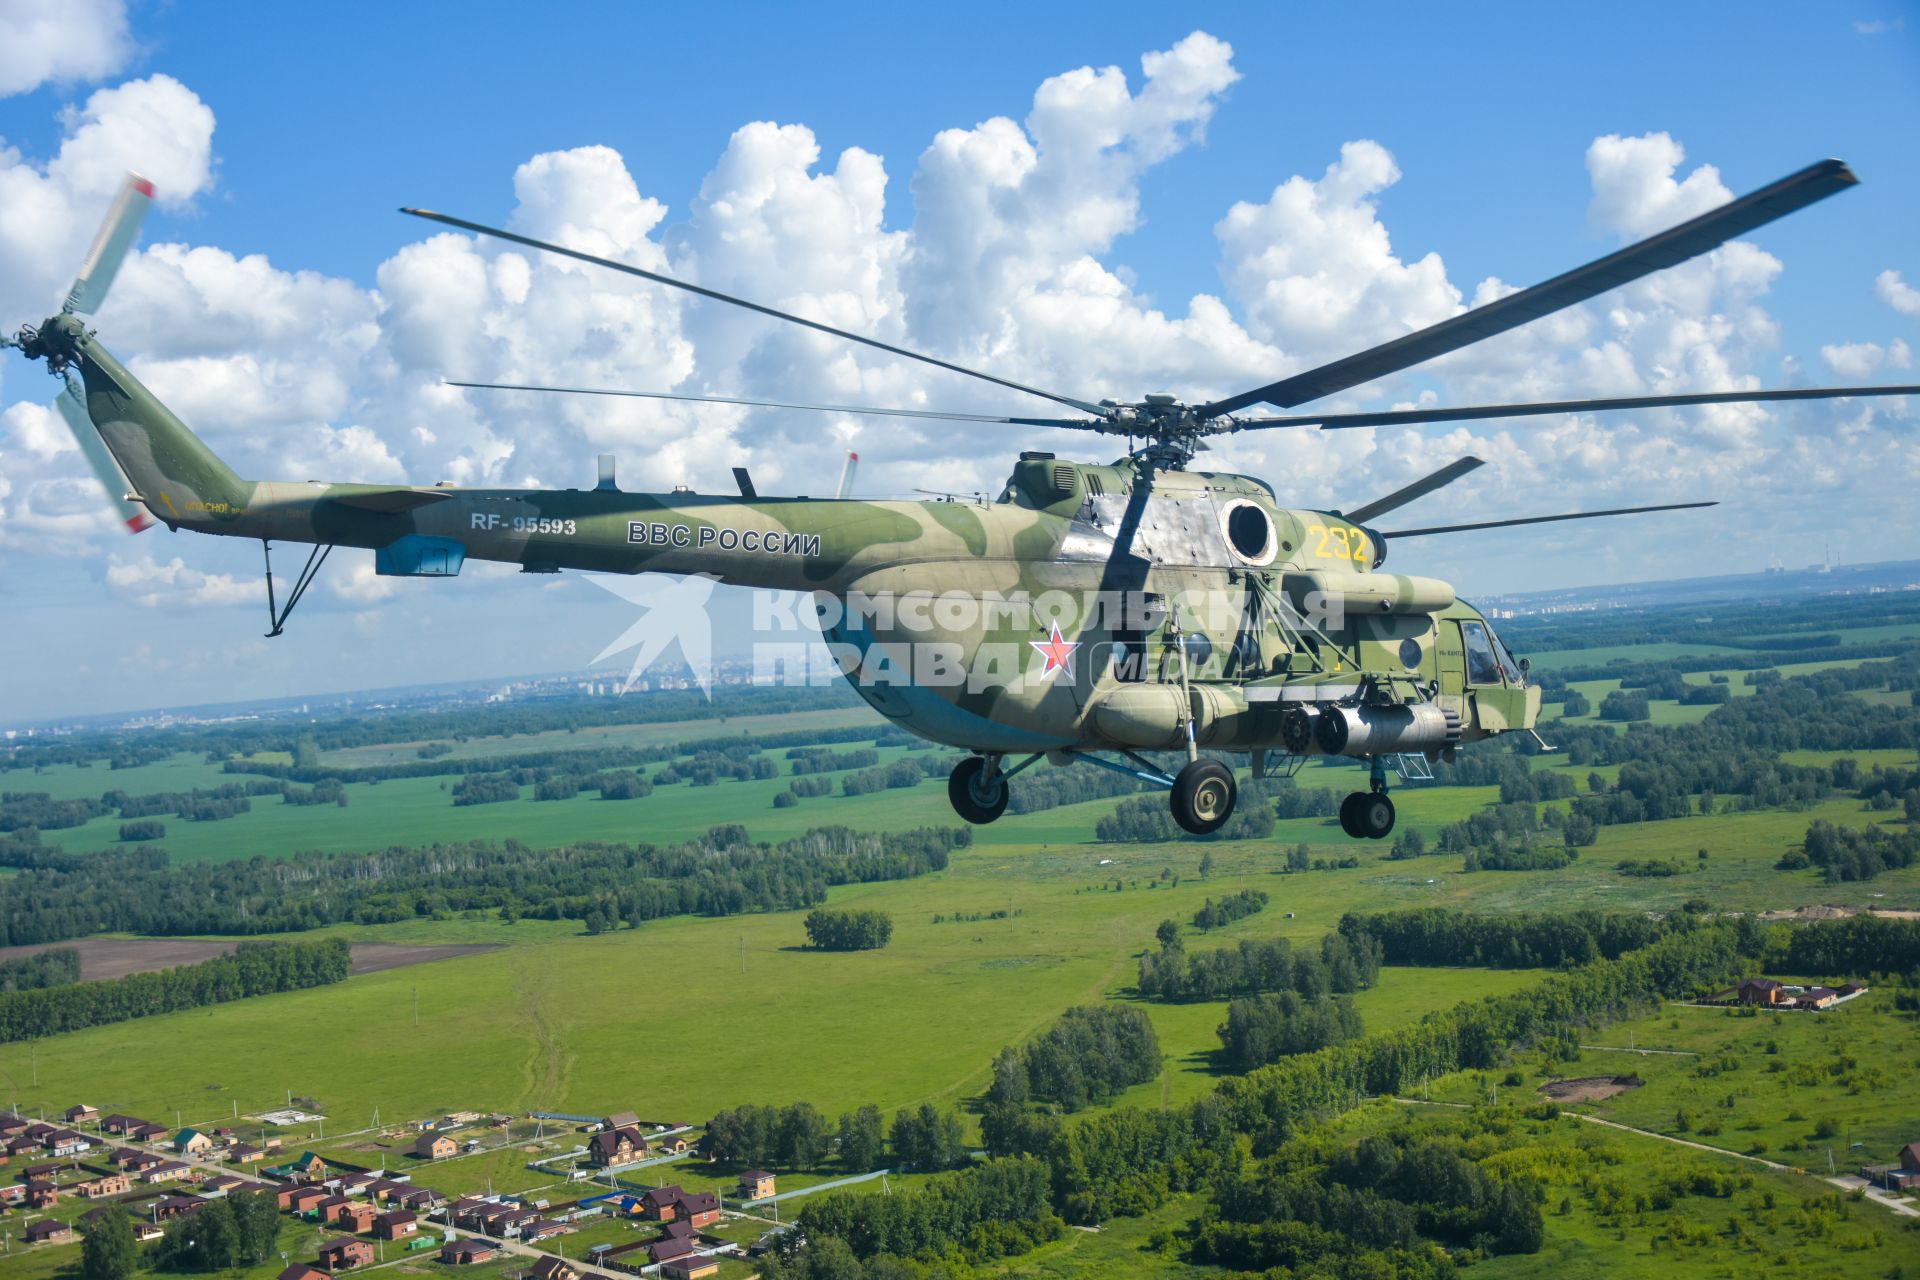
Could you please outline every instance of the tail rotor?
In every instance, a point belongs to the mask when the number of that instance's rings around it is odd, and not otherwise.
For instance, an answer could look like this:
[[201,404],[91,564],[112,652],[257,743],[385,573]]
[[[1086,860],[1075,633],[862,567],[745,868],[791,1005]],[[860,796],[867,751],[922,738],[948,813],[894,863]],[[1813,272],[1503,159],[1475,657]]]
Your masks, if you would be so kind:
[[[51,320],[39,326],[24,325],[13,338],[0,337],[0,346],[17,346],[28,359],[45,359],[51,372],[63,377],[66,386],[54,401],[122,523],[129,533],[138,533],[156,523],[145,508],[130,500],[130,485],[109,452],[88,411],[83,386],[70,370],[71,356],[65,344],[43,338],[42,331],[55,328]],[[129,174],[108,214],[65,299],[58,317],[91,315],[98,310],[133,243],[153,197],[152,183],[136,174]]]

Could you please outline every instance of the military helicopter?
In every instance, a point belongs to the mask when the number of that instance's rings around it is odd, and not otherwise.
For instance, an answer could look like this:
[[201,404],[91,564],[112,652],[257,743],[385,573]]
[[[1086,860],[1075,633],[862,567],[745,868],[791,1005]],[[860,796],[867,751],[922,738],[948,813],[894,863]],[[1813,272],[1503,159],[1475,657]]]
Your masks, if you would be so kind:
[[[264,543],[270,634],[277,636],[334,546],[371,548],[380,575],[453,577],[468,558],[517,564],[527,573],[704,574],[724,583],[808,593],[839,670],[882,716],[927,739],[968,750],[948,782],[953,808],[971,823],[991,823],[1007,809],[1010,779],[1039,761],[1109,767],[1165,789],[1177,824],[1196,835],[1219,831],[1236,806],[1236,771],[1202,750],[1249,753],[1252,774],[1287,773],[1315,754],[1351,758],[1368,766],[1368,782],[1341,805],[1341,827],[1354,838],[1383,838],[1395,827],[1388,773],[1409,778],[1466,742],[1535,728],[1542,694],[1481,614],[1441,580],[1381,571],[1390,545],[1406,538],[1715,505],[1700,501],[1381,530],[1377,521],[1481,465],[1469,456],[1388,495],[1339,512],[1291,507],[1263,479],[1191,468],[1208,438],[1265,428],[1338,430],[1610,410],[1913,394],[1920,385],[1801,388],[1360,412],[1247,414],[1256,404],[1290,410],[1481,341],[1693,257],[1857,183],[1844,163],[1828,159],[1583,267],[1375,347],[1232,396],[1193,405],[1162,394],[1131,402],[1083,399],[1020,383],[628,264],[423,208],[403,213],[695,294],[1051,403],[1070,416],[994,415],[785,402],[632,390],[455,382],[492,391],[604,394],[1068,430],[1126,438],[1127,453],[1105,464],[1024,451],[996,499],[893,501],[763,496],[739,468],[736,495],[626,493],[606,457],[593,489],[535,490],[242,480],[99,343],[82,319],[99,306],[153,192],[131,178],[60,312],[10,341],[68,382],[58,404],[132,530],[148,523]],[[284,603],[275,596],[271,550],[273,540],[312,546]],[[1186,757],[1176,770],[1149,753]]]

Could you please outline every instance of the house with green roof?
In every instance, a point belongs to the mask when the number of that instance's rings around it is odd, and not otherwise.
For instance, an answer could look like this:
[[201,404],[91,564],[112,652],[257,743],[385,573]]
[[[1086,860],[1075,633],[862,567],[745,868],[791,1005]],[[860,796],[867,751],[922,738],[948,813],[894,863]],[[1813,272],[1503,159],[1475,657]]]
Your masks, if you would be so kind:
[[269,1177],[296,1182],[312,1182],[323,1181],[329,1174],[328,1166],[318,1155],[310,1151],[305,1151],[297,1158],[285,1164],[266,1168],[262,1172]]
[[171,1139],[170,1144],[176,1153],[186,1155],[198,1155],[209,1151],[215,1144],[211,1136],[193,1128],[183,1128]]

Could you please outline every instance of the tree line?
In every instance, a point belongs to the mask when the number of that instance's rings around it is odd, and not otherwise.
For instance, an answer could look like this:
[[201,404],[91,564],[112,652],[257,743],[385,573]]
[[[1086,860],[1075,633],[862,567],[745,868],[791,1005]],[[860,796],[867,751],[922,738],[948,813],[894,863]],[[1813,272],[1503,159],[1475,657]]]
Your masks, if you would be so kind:
[[0,993],[41,989],[66,985],[80,980],[81,966],[79,952],[72,948],[53,948],[26,956],[0,961]]
[[1258,913],[1268,905],[1269,895],[1258,889],[1246,889],[1223,897],[1217,902],[1209,897],[1193,918],[1194,927],[1203,931],[1219,928]]
[[718,1113],[707,1125],[701,1144],[702,1153],[721,1163],[744,1168],[754,1166],[801,1171],[819,1171],[835,1160],[848,1173],[865,1173],[887,1164],[890,1144],[893,1167],[933,1173],[964,1166],[972,1161],[959,1115],[929,1103],[897,1112],[889,1129],[879,1108],[868,1104],[840,1116],[836,1126],[808,1102],[780,1106],[750,1104]]
[[1329,933],[1315,950],[1296,949],[1287,938],[1244,939],[1235,947],[1188,954],[1177,934],[1161,934],[1162,949],[1141,956],[1137,989],[1145,999],[1178,1002],[1221,999],[1290,990],[1311,1000],[1330,993],[1351,994],[1377,982],[1382,953],[1378,942],[1359,931]]
[[1912,829],[1898,833],[1876,825],[1864,829],[1844,828],[1823,820],[1815,820],[1807,829],[1801,849],[1785,855],[1777,865],[1784,870],[1804,868],[1810,864],[1822,868],[1828,883],[1869,880],[1884,871],[1908,867],[1920,858],[1920,832]]
[[1193,836],[1177,826],[1164,799],[1152,794],[1123,800],[1112,813],[1099,818],[1095,825],[1096,837],[1102,841],[1132,843],[1160,843],[1178,840],[1258,840],[1270,835],[1275,824],[1272,805],[1247,796],[1218,831],[1206,836]]
[[1450,1144],[1418,1140],[1403,1147],[1386,1138],[1369,1136],[1328,1156],[1298,1141],[1218,1182],[1206,1208],[1189,1230],[1193,1260],[1240,1270],[1282,1270],[1284,1274],[1392,1276],[1399,1280],[1443,1280],[1456,1274],[1456,1264],[1442,1246],[1502,1255],[1538,1253],[1545,1239],[1537,1183],[1493,1173]]
[[1290,990],[1235,999],[1230,1002],[1227,1020],[1217,1030],[1226,1064],[1238,1072],[1250,1071],[1286,1056],[1307,1053],[1360,1038],[1363,1032],[1360,1014],[1349,997],[1324,994],[1309,1000]]
[[[1377,944],[1383,964],[1426,967],[1557,968],[1586,964],[1598,958],[1613,959],[1649,945],[1686,924],[1681,917],[1651,918],[1645,914],[1610,914],[1593,911],[1516,913],[1509,915],[1475,915],[1438,907],[1375,913],[1346,913],[1337,926],[1339,933],[1353,940],[1367,939]],[[1757,951],[1761,943],[1750,929],[1741,942],[1746,950]]]
[[904,1263],[905,1259],[955,1257],[965,1266],[1028,1251],[1063,1234],[1062,1222],[1051,1209],[1048,1165],[1037,1158],[994,1159],[883,1195],[825,1194],[806,1198],[795,1235],[807,1243],[762,1257],[759,1270],[764,1280],[875,1280],[919,1274]]
[[343,981],[349,975],[350,947],[338,938],[292,943],[242,942],[233,954],[157,972],[128,975],[122,978],[0,994],[0,1042],[12,1042],[264,994],[308,988]]
[[[0,881],[0,945],[59,941],[105,931],[165,936],[297,932],[343,922],[380,923],[477,911],[550,919],[601,920],[603,928],[677,915],[726,915],[817,907],[831,886],[908,878],[946,867],[950,851],[971,844],[968,828],[924,828],[881,835],[828,826],[776,844],[755,844],[737,823],[712,829],[704,838],[664,847],[586,841],[541,851],[514,840],[462,842],[355,854],[304,853],[291,858],[171,865],[162,852],[148,848],[55,859]],[[15,842],[29,853],[44,847]]]

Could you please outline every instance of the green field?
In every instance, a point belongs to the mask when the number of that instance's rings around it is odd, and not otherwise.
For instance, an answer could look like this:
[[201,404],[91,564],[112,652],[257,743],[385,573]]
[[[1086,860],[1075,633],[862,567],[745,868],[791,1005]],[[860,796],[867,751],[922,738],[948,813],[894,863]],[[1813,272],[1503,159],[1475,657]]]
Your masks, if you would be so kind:
[[[1829,1150],[1840,1173],[1866,1162],[1891,1163],[1920,1128],[1920,1075],[1911,1068],[1920,1058],[1920,1021],[1893,1011],[1891,992],[1875,990],[1824,1012],[1739,1016],[1727,1010],[1675,1005],[1655,1016],[1606,1030],[1605,1044],[1683,1051],[1698,1057],[1588,1052],[1579,1063],[1561,1067],[1567,1075],[1629,1070],[1646,1084],[1589,1109],[1618,1122],[1809,1169],[1827,1170]],[[1683,1134],[1676,1120],[1685,1110],[1689,1127]],[[1832,1133],[1817,1137],[1815,1129],[1831,1127]]]
[[[725,920],[673,919],[590,938],[570,924],[482,919],[340,930],[352,938],[510,942],[506,950],[362,976],[340,985],[80,1032],[33,1048],[41,1087],[19,1091],[23,1106],[85,1095],[102,1107],[207,1118],[266,1107],[290,1090],[321,1099],[340,1125],[365,1126],[377,1106],[389,1122],[463,1108],[636,1111],[695,1119],[740,1102],[808,1100],[832,1114],[869,1101],[890,1109],[927,1099],[958,1103],[980,1090],[994,1051],[1041,1029],[1063,1008],[1123,991],[1161,918],[1188,918],[1206,898],[1256,883],[1274,896],[1268,912],[1190,944],[1196,948],[1276,933],[1315,943],[1351,906],[1428,900],[1427,887],[1370,869],[1275,875],[1267,846],[1210,845],[1218,867],[1210,882],[1192,874],[1199,852],[1191,845],[1124,851],[1116,866],[1098,867],[1106,846],[984,846],[958,854],[947,872],[917,880],[836,889],[833,901],[888,910],[897,921],[893,943],[881,953],[807,952],[798,914],[750,915]],[[1183,1098],[1205,1087],[1207,1067],[1188,1056],[1215,1047],[1219,1010],[1168,1010],[1167,1048]],[[1420,1011],[1419,982],[1389,978],[1361,1003],[1370,1027]],[[1436,1003],[1451,1003],[1461,982],[1476,990],[1509,989],[1510,975],[1469,972],[1436,977]],[[23,1084],[29,1076],[28,1045],[0,1047],[0,1071]],[[1003,910],[1012,900],[1013,920],[935,924],[933,915]],[[942,1036],[904,1034],[910,1009],[936,1012]],[[778,1093],[769,1095],[767,1062],[780,1061]],[[1183,875],[1176,888],[1157,880],[1163,866]],[[421,1024],[412,1026],[412,994],[418,988]]]
[[[832,889],[831,904],[887,911],[895,931],[884,951],[836,954],[805,949],[801,913],[665,919],[589,937],[578,923],[456,914],[327,931],[356,941],[502,943],[501,950],[369,974],[328,986],[0,1046],[0,1084],[22,1110],[63,1108],[74,1100],[160,1119],[214,1122],[311,1096],[327,1111],[326,1129],[280,1135],[332,1159],[388,1168],[413,1166],[405,1123],[457,1110],[612,1112],[699,1123],[725,1107],[810,1101],[830,1118],[867,1102],[889,1111],[930,1101],[974,1115],[996,1050],[1039,1034],[1071,1005],[1136,998],[1131,985],[1160,920],[1188,921],[1205,900],[1252,886],[1270,895],[1264,912],[1207,935],[1184,929],[1189,952],[1279,935],[1311,947],[1348,911],[1430,906],[1489,913],[1578,909],[1665,913],[1702,900],[1718,911],[1760,912],[1823,904],[1920,907],[1920,864],[1849,884],[1775,867],[1815,820],[1904,831],[1904,815],[1833,794],[1804,808],[1740,810],[1603,828],[1560,872],[1464,872],[1458,852],[1391,861],[1387,845],[1352,842],[1331,818],[1284,820],[1257,842],[1101,843],[1093,832],[1118,797],[1003,818],[934,876]],[[1881,991],[1827,1014],[1747,1017],[1680,1005],[1592,1034],[1576,1062],[1530,1054],[1493,1076],[1466,1073],[1432,1082],[1434,1103],[1533,1102],[1546,1079],[1633,1073],[1641,1085],[1579,1109],[1590,1115],[1815,1171],[1879,1159],[1920,1136],[1920,1025]],[[1920,1236],[1882,1207],[1851,1202],[1817,1179],[1566,1117],[1526,1116],[1510,1105],[1497,1114],[1499,1157],[1547,1185],[1547,1245],[1540,1255],[1473,1262],[1474,1277],[1592,1277],[1889,1275],[1895,1262],[1920,1271]],[[778,780],[667,785],[638,800],[518,801],[456,808],[451,776],[349,783],[347,807],[286,805],[275,795],[228,821],[168,819],[163,845],[178,860],[207,862],[466,840],[679,842],[734,821],[765,842],[836,824],[871,832],[956,823],[939,776],[911,788],[772,806],[791,778]],[[387,743],[325,753],[325,764],[350,768],[409,764],[429,741],[476,760],[587,748],[634,748],[731,735],[888,726],[861,706],[766,715]],[[1185,1195],[1146,1215],[1079,1231],[992,1270],[1023,1278],[1188,1275],[1176,1232],[1202,1205]],[[1116,1101],[1149,1108],[1190,1103],[1223,1079],[1215,1053],[1226,1002],[1141,1003],[1161,1038],[1163,1072]],[[479,1152],[415,1169],[420,1182],[454,1194],[482,1190],[577,1194],[585,1186],[526,1163],[579,1145],[579,1134],[519,1124]],[[1407,1025],[1434,1010],[1535,984],[1538,971],[1390,968],[1354,999],[1369,1033]],[[192,790],[235,780],[196,752],[115,771],[100,763],[0,774],[6,788],[68,798]],[[1395,785],[1401,827],[1428,837],[1500,800],[1497,787]],[[1541,671],[1752,652],[1729,643],[1610,645],[1535,654]],[[1376,1102],[1331,1122],[1332,1137],[1462,1123],[1467,1111]],[[1912,768],[1911,749],[1782,752],[1786,764]],[[1740,1170],[1748,1181],[1724,1197],[1671,1193],[1672,1177],[1703,1162]],[[686,1162],[639,1171],[635,1180],[728,1190],[732,1171]],[[50,1279],[78,1257],[73,1248],[0,1258],[0,1275]],[[111,816],[44,837],[79,852],[115,847],[120,819]],[[1342,793],[1364,784],[1359,767],[1316,759],[1297,782]],[[1357,857],[1352,868],[1281,874],[1286,848],[1298,843],[1317,858]],[[1920,623],[1838,628],[1847,644],[1920,637]],[[1618,766],[1573,767],[1562,754],[1531,757],[1529,768],[1615,780]],[[1714,708],[1653,701],[1653,726],[1698,723]],[[572,1239],[578,1244],[632,1238],[633,1227],[604,1221]],[[1617,864],[1654,858],[1678,865],[1672,877],[1627,876]],[[1859,702],[1909,708],[1908,692],[1865,689]],[[294,1224],[281,1242],[297,1258],[314,1243]],[[1615,678],[1577,684],[1596,710]],[[783,1192],[835,1176],[781,1172]],[[445,1268],[415,1257],[387,1269],[429,1275]],[[478,1280],[519,1270],[498,1262],[467,1272]],[[1742,670],[1728,670],[1733,696],[1752,696]],[[1846,664],[1780,665],[1787,676]],[[999,910],[1010,919],[933,922]],[[1609,1052],[1625,1044],[1675,1055]],[[280,1261],[243,1276],[269,1280]]]

